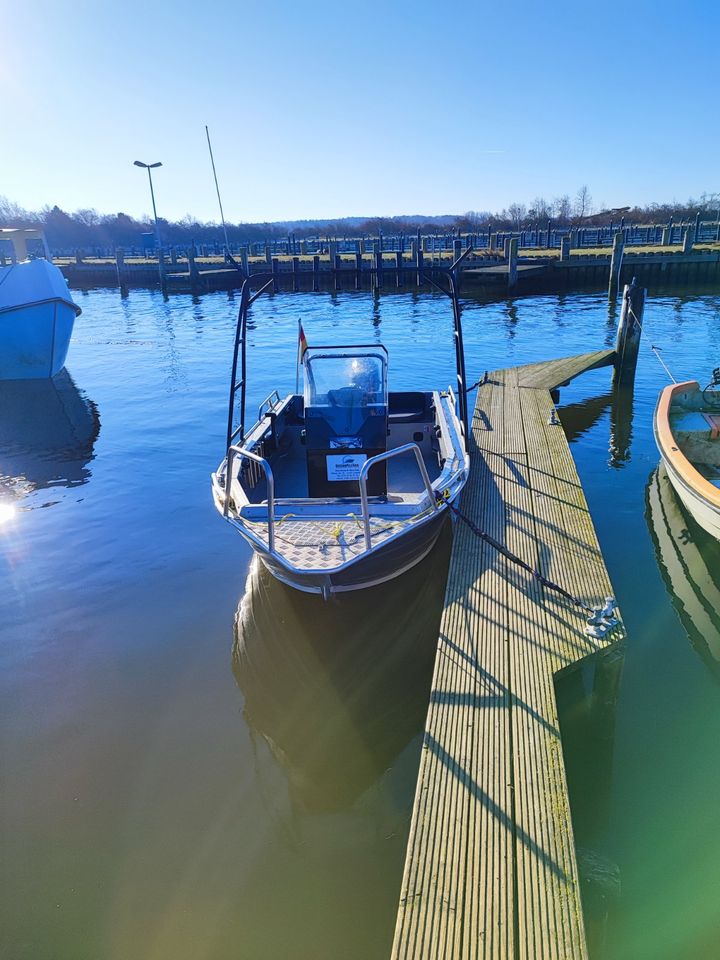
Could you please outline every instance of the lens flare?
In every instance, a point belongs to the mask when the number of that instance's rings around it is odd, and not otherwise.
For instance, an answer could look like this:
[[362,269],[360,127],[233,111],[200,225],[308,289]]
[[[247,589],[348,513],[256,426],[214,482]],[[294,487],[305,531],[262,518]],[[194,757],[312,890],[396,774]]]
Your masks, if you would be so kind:
[[0,527],[1,527],[9,522],[15,517],[17,510],[13,504],[0,502]]

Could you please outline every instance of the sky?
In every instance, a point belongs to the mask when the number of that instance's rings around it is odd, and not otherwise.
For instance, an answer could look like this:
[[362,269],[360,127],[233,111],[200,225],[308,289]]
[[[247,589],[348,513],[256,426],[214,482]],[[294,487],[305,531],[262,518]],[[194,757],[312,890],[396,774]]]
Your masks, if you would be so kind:
[[116,3],[0,0],[0,194],[30,210],[56,204],[67,211],[89,208],[138,216],[151,212],[147,176],[132,161],[163,162],[153,175],[159,216],[220,219],[204,129],[209,126],[227,221],[244,222],[409,214],[459,214],[469,210],[496,211],[513,202],[572,195],[586,183],[597,207],[640,205],[720,192],[720,69],[719,64],[720,0],[553,1],[352,3],[333,0],[189,3],[184,0]]

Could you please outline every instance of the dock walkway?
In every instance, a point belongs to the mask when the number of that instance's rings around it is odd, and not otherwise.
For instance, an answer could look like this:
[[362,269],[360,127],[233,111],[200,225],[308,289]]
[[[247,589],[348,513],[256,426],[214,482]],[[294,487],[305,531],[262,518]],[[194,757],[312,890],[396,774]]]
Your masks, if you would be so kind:
[[[574,842],[553,679],[558,671],[623,639],[622,625],[601,641],[584,635],[584,615],[474,535],[464,523],[458,523],[453,547],[392,955],[395,960],[449,958],[561,960],[587,957]],[[479,526],[547,576],[594,606],[613,593],[581,486],[562,426],[552,424],[554,408],[549,391],[585,371],[613,363],[614,352],[606,350],[547,363],[496,371],[480,386],[471,431],[471,474],[460,507]]]

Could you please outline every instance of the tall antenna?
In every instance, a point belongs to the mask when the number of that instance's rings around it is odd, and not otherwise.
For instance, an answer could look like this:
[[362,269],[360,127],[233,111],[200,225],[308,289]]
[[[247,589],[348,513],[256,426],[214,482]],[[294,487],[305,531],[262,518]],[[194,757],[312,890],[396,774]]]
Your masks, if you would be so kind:
[[229,253],[229,247],[226,227],[216,171],[211,143],[207,124],[205,127],[211,161],[218,200],[221,217],[221,220],[224,234],[226,251]]

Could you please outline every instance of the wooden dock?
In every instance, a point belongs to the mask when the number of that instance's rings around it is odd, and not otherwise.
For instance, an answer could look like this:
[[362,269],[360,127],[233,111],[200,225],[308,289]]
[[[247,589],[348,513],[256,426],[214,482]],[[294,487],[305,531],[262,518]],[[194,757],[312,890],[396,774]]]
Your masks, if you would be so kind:
[[[623,638],[622,624],[600,641],[584,634],[584,614],[482,541],[461,521],[456,527],[392,954],[394,959],[489,958],[496,960],[563,960],[587,957],[575,848],[554,687],[555,674],[602,649],[616,649]],[[614,352],[605,350],[576,357],[493,372],[480,387],[472,425],[470,478],[460,508],[479,526],[542,573],[594,606],[613,593],[581,486],[562,426],[554,423],[554,407],[549,391],[587,370],[613,363]]]

